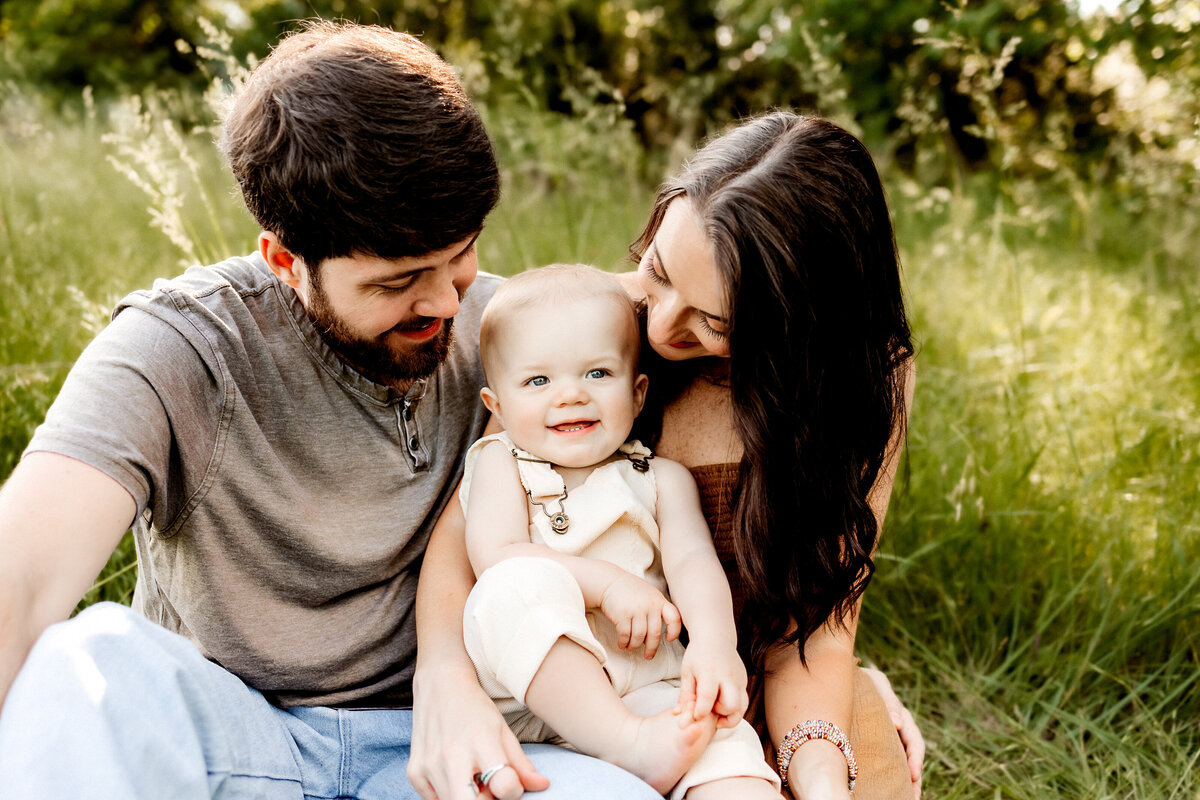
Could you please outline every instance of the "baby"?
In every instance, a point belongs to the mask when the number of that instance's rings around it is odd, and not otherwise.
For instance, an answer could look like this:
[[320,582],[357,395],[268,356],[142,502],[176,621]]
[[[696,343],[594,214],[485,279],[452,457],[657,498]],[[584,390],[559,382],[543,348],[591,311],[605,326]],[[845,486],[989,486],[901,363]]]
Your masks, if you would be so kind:
[[[646,395],[647,377],[637,372],[639,336],[634,304],[611,275],[589,267],[556,265],[518,275],[505,283],[486,307],[481,328],[481,352],[488,383],[481,397],[505,432],[480,439],[469,452],[460,497],[465,507],[468,554],[478,580],[465,609],[464,636],[481,681],[521,742],[558,741],[629,770],[672,798],[745,795],[779,798],[779,779],[765,762],[759,737],[742,718],[748,704],[745,669],[738,655],[730,592],[700,508],[697,490],[688,470],[627,439]],[[684,625],[689,635],[686,651],[678,638]]]

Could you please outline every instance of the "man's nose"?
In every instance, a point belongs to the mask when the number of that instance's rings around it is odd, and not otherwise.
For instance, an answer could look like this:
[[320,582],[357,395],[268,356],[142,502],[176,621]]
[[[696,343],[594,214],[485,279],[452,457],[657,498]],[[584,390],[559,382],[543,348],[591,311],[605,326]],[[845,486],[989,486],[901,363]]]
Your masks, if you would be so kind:
[[432,280],[427,283],[423,294],[413,305],[413,314],[423,317],[448,319],[454,317],[458,313],[460,306],[460,293],[450,273],[443,275],[431,276]]

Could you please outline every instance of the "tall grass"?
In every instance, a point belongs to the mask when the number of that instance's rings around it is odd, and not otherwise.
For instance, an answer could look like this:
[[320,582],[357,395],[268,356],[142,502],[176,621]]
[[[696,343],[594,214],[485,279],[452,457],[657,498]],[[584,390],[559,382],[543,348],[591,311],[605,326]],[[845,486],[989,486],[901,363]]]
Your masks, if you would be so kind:
[[[1092,186],[1086,220],[1070,192],[1036,191],[1020,201],[988,184],[933,190],[888,174],[920,353],[910,439],[860,628],[861,651],[885,668],[930,741],[925,796],[943,798],[1200,798],[1200,317],[1195,313],[1200,284],[1192,257],[1200,241],[1179,241],[1200,219],[1197,208],[1179,209],[1168,227],[1155,216],[1130,219]],[[60,118],[10,96],[0,127],[0,477],[8,474],[71,364],[121,294],[178,271],[183,261],[252,251],[255,233],[205,132],[183,137],[163,127],[167,115],[124,107]],[[506,193],[480,244],[482,268],[505,274],[550,261],[584,261],[617,269],[647,213],[652,191],[630,132],[503,107],[487,113],[501,148]],[[134,577],[127,540],[85,602],[128,599]],[[166,175],[178,189],[151,197],[106,161],[109,156],[160,188]]]

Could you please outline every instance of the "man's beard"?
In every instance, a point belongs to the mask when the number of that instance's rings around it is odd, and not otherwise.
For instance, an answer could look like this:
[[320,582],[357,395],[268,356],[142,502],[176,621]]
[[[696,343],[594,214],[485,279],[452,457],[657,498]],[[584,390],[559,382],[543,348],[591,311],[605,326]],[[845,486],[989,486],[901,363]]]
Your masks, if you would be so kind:
[[453,340],[453,319],[444,319],[442,327],[432,339],[401,351],[387,344],[384,337],[396,330],[417,330],[430,326],[433,318],[420,318],[397,325],[379,337],[365,338],[354,333],[331,309],[327,298],[319,284],[314,283],[307,309],[308,315],[330,348],[349,366],[375,382],[405,392],[413,381],[431,375],[447,357]]

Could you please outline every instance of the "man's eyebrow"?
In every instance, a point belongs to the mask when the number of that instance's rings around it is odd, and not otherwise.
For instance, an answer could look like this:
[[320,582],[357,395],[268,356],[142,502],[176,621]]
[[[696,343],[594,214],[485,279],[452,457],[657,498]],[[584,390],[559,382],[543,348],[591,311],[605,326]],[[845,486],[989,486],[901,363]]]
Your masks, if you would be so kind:
[[[405,279],[425,271],[436,268],[437,265],[429,264],[419,264],[402,271],[388,271],[366,276],[362,279],[361,284],[382,284]],[[482,232],[482,228],[475,233],[467,244],[449,259],[453,260],[462,257],[473,248]]]
[[[658,261],[659,266],[662,270],[666,278],[668,283],[673,283],[670,278],[666,265],[656,244],[652,243],[650,248],[653,252],[653,258]],[[724,324],[728,324],[727,318],[696,308],[697,312],[708,318]]]

